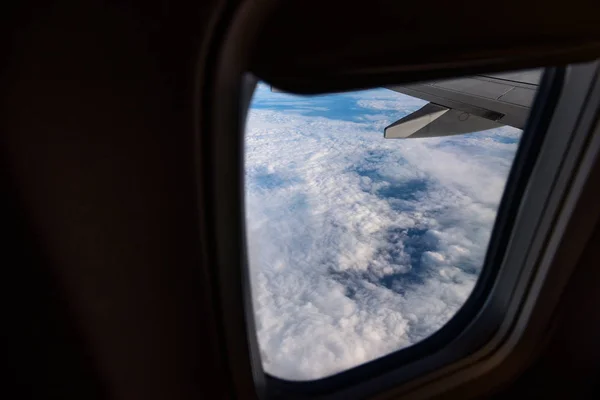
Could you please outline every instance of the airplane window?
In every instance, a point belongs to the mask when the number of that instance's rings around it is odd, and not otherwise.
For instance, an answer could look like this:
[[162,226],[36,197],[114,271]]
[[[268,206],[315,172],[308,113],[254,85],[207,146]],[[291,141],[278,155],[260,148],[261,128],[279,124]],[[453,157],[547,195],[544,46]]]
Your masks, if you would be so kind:
[[405,86],[393,86],[357,92],[305,97],[272,91],[266,84],[258,84],[250,107],[245,136],[245,198],[249,262],[256,329],[264,371],[280,379],[302,381],[323,378],[410,346],[428,337],[447,323],[468,298],[480,274],[501,196],[541,74],[538,70],[473,77]]

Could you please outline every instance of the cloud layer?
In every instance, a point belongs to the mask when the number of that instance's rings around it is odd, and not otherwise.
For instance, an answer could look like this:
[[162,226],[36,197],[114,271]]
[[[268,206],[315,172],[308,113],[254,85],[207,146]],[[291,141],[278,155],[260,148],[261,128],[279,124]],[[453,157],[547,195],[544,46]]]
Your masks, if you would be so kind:
[[309,98],[271,92],[262,84],[255,94],[246,128],[246,207],[249,250],[255,318],[263,365],[268,373],[287,380],[317,379],[342,371],[418,342],[437,330],[453,316],[469,295],[480,271],[499,202],[520,135],[520,130],[505,128],[457,137],[403,140],[384,140],[382,134],[384,126],[422,106],[425,102],[383,89]]

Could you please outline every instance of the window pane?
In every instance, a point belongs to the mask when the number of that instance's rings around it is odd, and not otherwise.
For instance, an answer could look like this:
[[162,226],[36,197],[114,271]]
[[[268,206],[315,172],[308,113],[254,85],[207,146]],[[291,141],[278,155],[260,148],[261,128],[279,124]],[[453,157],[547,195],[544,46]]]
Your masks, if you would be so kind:
[[306,97],[274,92],[261,83],[255,93],[248,117],[245,142],[246,211],[250,269],[255,319],[263,366],[267,373],[286,380],[313,380],[340,372],[419,342],[443,326],[466,301],[479,275],[505,183],[521,134],[517,128],[495,124],[494,129],[461,135],[412,139],[385,139],[382,134],[386,126],[426,105],[427,101],[382,88],[358,92]]

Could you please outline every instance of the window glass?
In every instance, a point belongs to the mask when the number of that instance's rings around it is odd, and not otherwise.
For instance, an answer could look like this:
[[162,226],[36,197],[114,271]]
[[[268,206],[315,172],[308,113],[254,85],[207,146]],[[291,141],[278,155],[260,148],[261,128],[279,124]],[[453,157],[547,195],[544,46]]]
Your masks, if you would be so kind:
[[[521,135],[520,129],[500,123],[520,124],[505,118],[515,116],[489,103],[471,104],[471,113],[446,107],[385,88],[356,92],[307,97],[275,92],[263,83],[258,85],[250,108],[245,137],[245,180],[247,237],[255,322],[263,366],[267,373],[286,380],[312,380],[332,375],[417,343],[442,327],[466,301],[479,276],[504,187]],[[530,93],[519,94],[519,88],[535,90],[539,73],[524,84],[505,78],[512,87],[509,105],[533,99]],[[470,90],[485,78],[462,84],[431,83],[432,90]],[[386,136],[417,134],[433,137],[385,139],[384,128],[400,118],[412,115],[410,119],[386,132]],[[499,103],[505,88],[491,85],[489,98]],[[451,118],[474,118],[471,126],[455,128]],[[443,137],[443,129],[473,132]],[[504,78],[490,78],[489,82],[501,85]],[[424,120],[438,122],[438,126],[424,125]],[[479,126],[487,130],[474,132]]]

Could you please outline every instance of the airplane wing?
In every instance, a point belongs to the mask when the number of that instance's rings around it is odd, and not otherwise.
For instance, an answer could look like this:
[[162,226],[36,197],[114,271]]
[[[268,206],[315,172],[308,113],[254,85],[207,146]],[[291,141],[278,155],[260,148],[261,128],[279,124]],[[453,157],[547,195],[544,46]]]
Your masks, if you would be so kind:
[[407,95],[429,101],[424,107],[404,117],[385,128],[384,138],[421,138],[462,134],[481,131],[507,125],[523,129],[539,84],[542,71],[537,69],[510,73],[479,75],[457,79],[400,86],[388,86],[387,88]]

